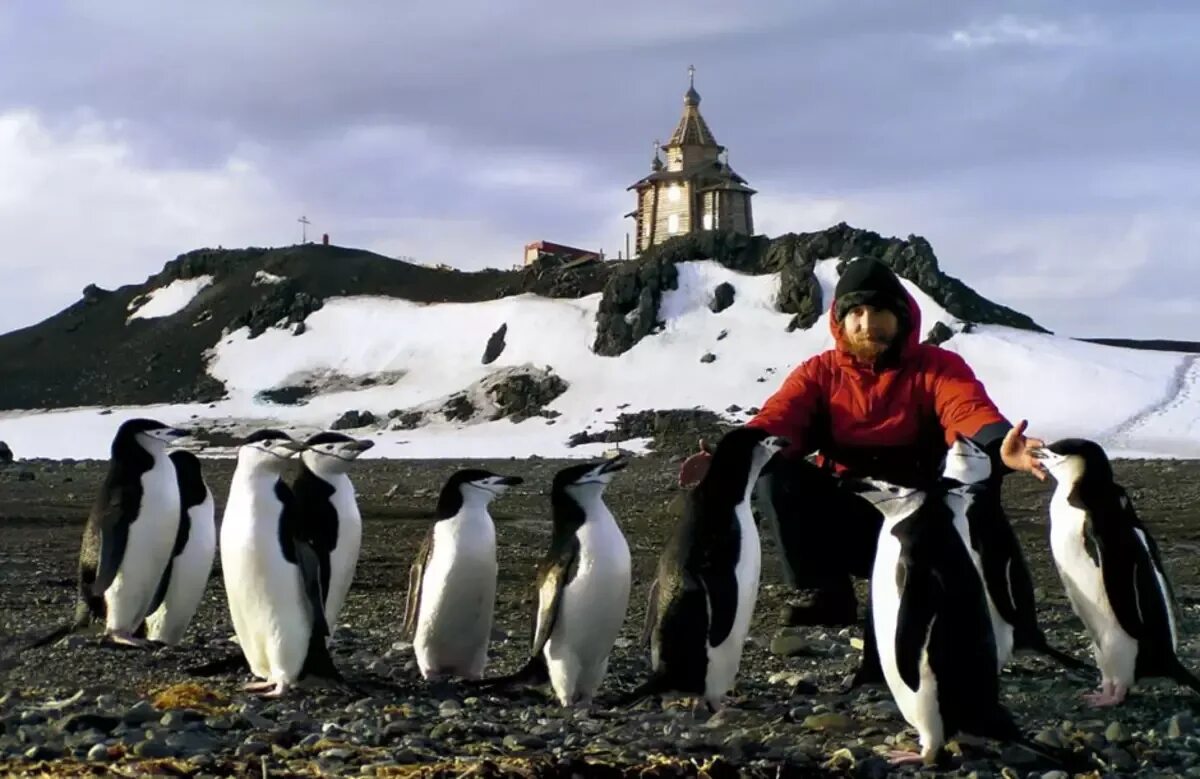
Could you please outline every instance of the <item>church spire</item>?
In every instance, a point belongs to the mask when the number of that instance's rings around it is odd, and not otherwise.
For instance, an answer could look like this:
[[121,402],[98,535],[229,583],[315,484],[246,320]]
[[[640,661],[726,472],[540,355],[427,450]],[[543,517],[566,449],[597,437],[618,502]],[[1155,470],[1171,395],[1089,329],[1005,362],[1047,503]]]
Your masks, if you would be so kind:
[[685,146],[720,147],[699,111],[700,96],[694,85],[695,66],[689,66],[689,87],[684,96],[684,112],[667,145],[667,148]]

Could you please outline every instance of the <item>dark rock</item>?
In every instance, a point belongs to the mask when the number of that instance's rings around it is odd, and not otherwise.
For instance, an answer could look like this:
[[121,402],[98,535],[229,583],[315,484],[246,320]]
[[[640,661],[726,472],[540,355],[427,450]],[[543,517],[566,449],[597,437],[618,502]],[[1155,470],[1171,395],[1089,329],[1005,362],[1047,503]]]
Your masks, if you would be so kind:
[[488,378],[484,383],[486,395],[498,409],[490,418],[494,419],[508,418],[515,422],[520,422],[534,416],[545,415],[544,407],[568,390],[568,383],[548,368],[543,370],[533,369],[516,369]]
[[303,321],[299,321],[301,322],[296,323],[294,327],[292,332],[293,336],[298,336],[303,335],[306,331],[306,323]]
[[363,427],[374,424],[376,421],[374,414],[369,411],[358,411],[352,410],[346,412],[333,422],[330,426],[332,430],[343,430]]
[[163,715],[147,701],[139,701],[126,711],[122,719],[125,724],[135,726],[139,726],[149,722],[156,721]]
[[93,283],[86,286],[82,291],[82,297],[85,303],[90,305],[101,301],[108,296],[112,295],[112,291],[104,289]]
[[389,413],[389,417],[393,419],[391,425],[391,429],[406,430],[416,429],[423,422],[425,415],[419,411],[402,411],[396,410]]
[[121,722],[121,718],[97,713],[81,713],[69,715],[60,720],[58,727],[65,733],[76,733],[88,730],[96,730],[107,733],[114,729]]
[[680,410],[646,411],[620,414],[609,430],[596,432],[582,431],[571,436],[568,440],[569,446],[600,442],[617,443],[634,438],[653,438],[650,448],[658,452],[671,453],[690,453],[695,450],[697,438],[701,436],[715,440],[734,426],[710,411],[699,409]]
[[705,353],[700,359],[700,363],[712,363],[717,359],[715,354],[711,353]]
[[507,323],[502,323],[500,327],[490,336],[486,344],[484,353],[482,359],[482,363],[486,365],[495,361],[503,351],[506,345],[505,337],[507,332]]
[[95,744],[86,752],[86,760],[94,762],[106,761],[110,758],[108,745],[103,744]]
[[721,330],[716,337],[716,340],[719,341],[724,340],[728,335],[728,330]]
[[463,393],[459,393],[451,396],[443,406],[441,410],[446,419],[452,421],[469,421],[476,411],[476,407],[468,397]]
[[17,482],[28,482],[37,480],[34,471],[25,470],[17,472]]
[[315,388],[303,386],[288,386],[264,390],[256,393],[256,399],[281,405],[300,405],[315,393]]
[[710,310],[714,313],[719,313],[728,308],[733,304],[735,297],[735,289],[729,282],[723,282],[714,289],[713,296],[709,303]]
[[943,323],[939,321],[934,324],[932,328],[931,327],[922,343],[933,345],[939,345],[947,341],[954,336],[954,332],[947,326]]
[[177,751],[164,742],[152,739],[136,744],[133,750],[137,756],[148,758],[163,758],[174,757],[177,753]]
[[4,442],[0,440],[0,465],[4,465],[11,464],[14,460],[14,456],[10,447]]
[[598,354],[612,357],[627,350],[654,329],[662,293],[677,286],[676,263],[711,259],[725,267],[749,274],[780,273],[780,287],[776,305],[781,312],[793,314],[787,330],[811,328],[830,303],[824,300],[813,270],[820,259],[840,258],[839,271],[850,259],[869,255],[885,263],[900,276],[915,283],[953,316],[971,322],[998,324],[1044,332],[1031,318],[984,299],[959,280],[942,272],[929,242],[920,237],[888,238],[841,223],[820,232],[784,235],[774,239],[714,231],[679,236],[645,251],[640,257],[622,265],[607,279],[597,317],[597,336],[592,348]]
[[62,756],[62,750],[54,747],[43,745],[36,745],[31,747],[24,752],[24,756],[27,760],[36,761],[53,760]]

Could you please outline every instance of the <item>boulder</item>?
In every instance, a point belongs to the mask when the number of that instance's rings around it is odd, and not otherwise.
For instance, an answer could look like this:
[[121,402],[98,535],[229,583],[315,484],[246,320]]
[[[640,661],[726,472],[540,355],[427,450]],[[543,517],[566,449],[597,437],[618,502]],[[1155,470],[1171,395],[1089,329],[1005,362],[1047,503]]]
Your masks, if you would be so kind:
[[728,308],[733,304],[735,297],[735,289],[729,282],[723,282],[714,289],[713,295],[709,303],[710,310],[714,313],[719,313]]
[[5,441],[0,441],[0,465],[6,465],[11,464],[14,460],[14,456],[12,451]]
[[330,428],[333,430],[343,430],[364,427],[375,423],[376,419],[373,413],[369,411],[361,411],[351,410],[346,412],[331,424]]
[[503,351],[506,345],[505,337],[507,330],[507,323],[502,323],[500,327],[490,336],[486,344],[482,359],[482,363],[486,365],[495,361]]

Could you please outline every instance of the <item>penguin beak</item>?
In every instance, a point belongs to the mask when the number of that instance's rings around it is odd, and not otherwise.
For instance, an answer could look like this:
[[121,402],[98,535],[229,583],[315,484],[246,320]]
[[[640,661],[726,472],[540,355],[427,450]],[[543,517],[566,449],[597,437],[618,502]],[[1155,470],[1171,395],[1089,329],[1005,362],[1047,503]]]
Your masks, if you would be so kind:
[[364,439],[346,443],[344,449],[347,451],[355,454],[359,454],[368,450],[374,447],[375,441]]
[[604,462],[600,467],[598,471],[599,474],[612,473],[619,471],[628,466],[629,462],[628,458],[624,455],[617,455],[617,456]]
[[296,441],[282,441],[273,448],[281,450],[287,453],[287,456],[292,456],[308,449],[308,448],[304,443]]
[[522,484],[525,480],[521,477],[513,476],[504,476],[497,479],[495,483],[506,487],[516,486]]

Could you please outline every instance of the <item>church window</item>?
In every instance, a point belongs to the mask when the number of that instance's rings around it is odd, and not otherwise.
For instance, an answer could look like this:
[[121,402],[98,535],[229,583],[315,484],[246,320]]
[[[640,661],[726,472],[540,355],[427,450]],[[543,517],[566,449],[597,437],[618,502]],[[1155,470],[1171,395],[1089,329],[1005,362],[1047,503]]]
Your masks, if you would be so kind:
[[680,224],[679,214],[673,213],[668,216],[667,225],[668,233],[675,234],[679,232],[679,222]]
[[680,188],[677,184],[673,184],[668,187],[667,193],[669,202],[675,203],[679,202],[681,193],[680,192]]
[[713,213],[705,213],[703,216],[703,230],[713,230]]

